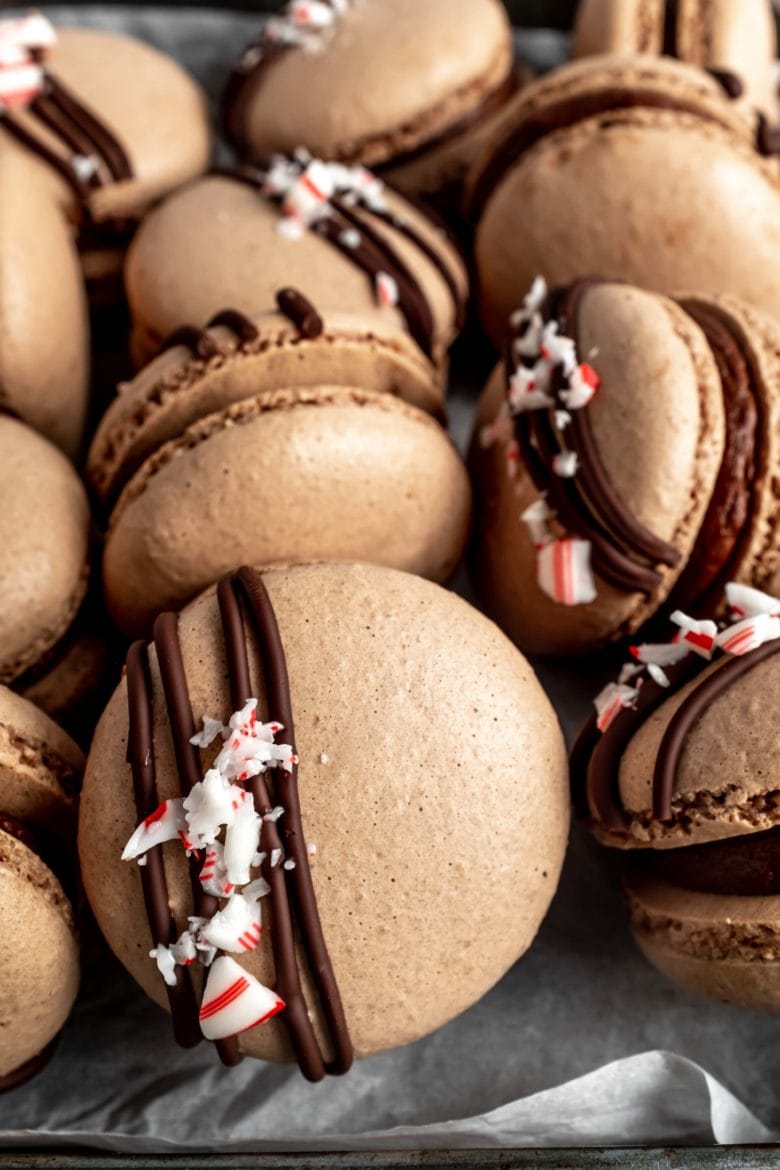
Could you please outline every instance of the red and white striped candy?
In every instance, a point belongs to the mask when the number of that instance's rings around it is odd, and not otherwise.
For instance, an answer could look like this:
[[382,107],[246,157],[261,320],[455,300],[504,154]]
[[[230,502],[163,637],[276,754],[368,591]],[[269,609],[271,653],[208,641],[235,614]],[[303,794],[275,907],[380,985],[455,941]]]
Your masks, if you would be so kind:
[[550,384],[550,368],[548,363],[536,363],[532,370],[520,365],[510,376],[507,399],[511,413],[516,414],[527,411],[548,408],[554,406],[554,401],[547,392]]
[[46,50],[55,46],[57,39],[56,30],[50,21],[41,13],[31,13],[24,17],[0,21],[0,61],[7,46],[14,46],[24,50]]
[[225,906],[212,917],[200,932],[200,938],[219,950],[236,953],[250,951],[256,947],[262,933],[260,901],[247,897],[242,893],[234,893],[229,898]]
[[30,61],[12,65],[0,64],[0,108],[10,108],[26,104],[33,100],[41,92],[43,85],[43,69],[37,64]]
[[638,689],[622,684],[609,683],[595,698],[594,703],[597,714],[597,727],[602,732],[606,731],[617,715],[624,709],[632,706],[638,696]]
[[718,647],[728,653],[735,655],[746,654],[767,642],[780,638],[780,614],[763,613],[753,617],[746,618],[718,634],[715,640]]
[[645,665],[669,666],[681,661],[688,654],[688,647],[681,642],[673,643],[651,644],[643,644],[629,647],[630,652],[635,659]]
[[329,27],[333,23],[336,14],[330,5],[319,0],[293,0],[288,9],[289,18],[297,25],[319,30]]
[[327,164],[315,159],[308,164],[303,172],[297,175],[285,195],[282,205],[283,214],[300,220],[309,225],[328,211],[328,202],[334,191],[334,184]]
[[741,617],[754,617],[764,614],[780,614],[780,599],[754,588],[735,582],[729,582],[725,588],[727,602],[731,611]]
[[561,399],[569,410],[583,409],[592,399],[601,382],[599,375],[588,363],[579,363],[569,377],[569,386],[560,393]]
[[595,585],[590,565],[591,542],[584,540],[569,537],[554,540],[540,548],[537,553],[537,582],[540,588],[556,602],[568,606],[583,604],[593,601],[596,597]]
[[121,860],[131,860],[145,853],[151,848],[187,834],[187,824],[182,798],[177,798],[162,802],[154,812],[138,825],[125,846],[121,856]]
[[696,621],[679,610],[673,612],[670,616],[670,620],[679,627],[680,632],[675,641],[684,643],[689,649],[703,657],[709,659],[714,649],[717,632],[716,622],[709,620]]
[[558,321],[549,321],[544,328],[541,349],[542,356],[555,366],[561,366],[566,378],[571,378],[577,367],[577,360],[576,347],[573,339],[559,333]]
[[201,848],[214,842],[217,838],[222,826],[228,824],[235,814],[237,801],[243,798],[237,795],[243,791],[230,783],[218,768],[211,768],[206,773],[203,780],[194,785],[182,803],[187,815],[187,828],[190,839],[196,848]]
[[284,1001],[273,991],[262,984],[229,956],[219,956],[211,966],[207,980],[199,1016],[202,1033],[208,1040],[218,1040],[241,1033],[261,1024],[285,1008]]
[[205,893],[218,897],[225,897],[232,893],[234,888],[233,884],[229,881],[224,860],[224,847],[219,841],[215,841],[206,848],[202,867],[199,874],[199,879]]
[[375,288],[377,300],[380,306],[385,307],[393,307],[397,305],[399,301],[399,290],[397,282],[391,275],[383,271],[376,273],[375,282]]
[[544,498],[540,497],[527,507],[521,515],[521,519],[528,529],[532,542],[538,548],[548,543],[552,538],[550,534],[550,523],[555,513],[549,506]]

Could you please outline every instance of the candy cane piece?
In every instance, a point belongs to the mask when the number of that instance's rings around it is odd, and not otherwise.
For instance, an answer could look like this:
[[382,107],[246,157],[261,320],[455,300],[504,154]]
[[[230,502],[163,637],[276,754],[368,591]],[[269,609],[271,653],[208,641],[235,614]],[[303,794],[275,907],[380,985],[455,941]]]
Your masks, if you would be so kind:
[[216,1040],[235,1035],[260,1025],[285,1008],[284,1001],[273,991],[262,984],[229,956],[221,956],[214,961],[209,971],[199,1015],[201,1030],[207,1039]]

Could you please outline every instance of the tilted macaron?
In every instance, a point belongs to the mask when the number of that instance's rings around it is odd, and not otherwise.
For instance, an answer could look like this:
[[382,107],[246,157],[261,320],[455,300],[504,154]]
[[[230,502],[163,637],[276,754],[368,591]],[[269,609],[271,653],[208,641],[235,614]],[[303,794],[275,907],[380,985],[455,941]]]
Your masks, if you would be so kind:
[[626,890],[634,933],[644,952],[659,969],[688,990],[752,1008],[780,1011],[780,778],[778,774],[776,698],[780,667],[780,599],[740,585],[729,584],[726,616],[718,623],[693,619],[678,610],[673,616],[675,636],[670,642],[635,646],[633,663],[595,699],[596,713],[583,730],[572,752],[572,782],[580,812],[602,842],[634,852],[626,869]]
[[522,648],[551,653],[582,651],[636,630],[664,604],[714,613],[728,579],[776,590],[780,555],[776,494],[780,416],[780,324],[735,298],[694,296],[674,300],[615,282],[584,279],[546,298],[540,281],[513,320],[514,337],[507,346],[507,362],[496,369],[480,404],[471,456],[476,510],[473,568],[487,609]]
[[53,1052],[55,1038],[67,1018],[78,987],[79,963],[73,909],[70,900],[76,825],[75,802],[84,762],[81,752],[61,729],[30,703],[0,685],[0,926],[4,940],[4,958],[0,970],[0,1092],[22,1084],[44,1067]]
[[770,0],[580,0],[575,19],[572,57],[606,54],[664,54],[703,68],[732,76],[748,103],[764,110],[773,120],[777,114],[777,95],[773,69],[777,48],[775,22]]
[[87,276],[99,278],[119,269],[130,229],[150,204],[206,168],[211,151],[211,135],[205,98],[197,83],[172,59],[151,46],[128,36],[87,28],[54,28],[42,15],[0,22],[0,39],[9,52],[15,48],[19,64],[2,67],[0,85],[9,108],[0,125],[0,156],[22,152],[33,157],[36,167],[78,232]]
[[514,127],[482,161],[471,177],[471,209],[476,220],[475,255],[480,313],[491,336],[498,345],[506,335],[508,316],[538,273],[554,286],[594,272],[667,293],[686,287],[705,293],[731,293],[780,318],[780,177],[777,160],[761,153],[774,149],[772,135],[725,92],[718,81],[695,68],[667,58],[591,58],[565,66],[529,85],[517,99]]
[[323,159],[380,168],[401,190],[430,194],[458,184],[517,88],[510,25],[502,5],[494,0],[399,0],[390,6],[381,0],[363,0],[329,3],[292,0],[279,15],[268,20],[258,40],[249,46],[233,69],[223,100],[223,124],[228,138],[246,160],[264,160],[273,152],[289,153],[302,145]]
[[133,347],[139,363],[155,355],[169,334],[184,323],[202,326],[227,305],[250,315],[274,308],[276,290],[292,284],[322,311],[362,312],[380,307],[391,323],[404,325],[426,355],[444,370],[447,348],[461,328],[468,282],[461,258],[441,226],[361,168],[349,169],[300,156],[295,159],[276,158],[268,171],[243,168],[206,177],[168,199],[146,219],[128,254],[126,285],[134,326]]
[[60,451],[17,419],[0,415],[0,643],[0,682],[21,686],[33,671],[46,670],[69,631],[86,596],[89,574],[89,545],[90,511],[86,493],[73,467]]
[[[126,673],[98,727],[86,771],[78,832],[84,884],[99,923],[113,950],[151,997],[173,1008],[175,1034],[185,1046],[213,1037],[226,1064],[246,1055],[297,1060],[308,1079],[346,1071],[352,1059],[413,1041],[465,1009],[489,989],[529,946],[551,899],[560,871],[569,826],[563,745],[555,716],[527,663],[491,623],[457,596],[421,579],[381,567],[329,564],[260,572],[242,568],[177,616],[163,614],[154,624],[154,645],[134,644]],[[183,841],[203,850],[187,862]],[[191,876],[204,893],[193,904]]]
[[[299,291],[282,290],[278,303],[290,316],[268,315],[257,324],[232,310],[212,331],[187,331],[192,351],[176,346],[126,390],[96,440],[91,463],[94,477],[110,491],[112,479],[101,478],[101,450],[114,457],[114,487],[137,465],[112,510],[104,546],[103,573],[106,600],[113,619],[125,633],[146,633],[160,608],[178,608],[243,560],[264,564],[323,559],[368,560],[445,581],[456,568],[466,540],[470,517],[470,487],[463,463],[443,428],[429,414],[395,396],[399,389],[437,400],[432,374],[407,337],[383,324],[373,334],[363,318],[338,315],[326,324]],[[141,417],[137,436],[121,427]],[[162,401],[168,411],[153,410]]]
[[27,158],[0,152],[0,407],[19,416],[72,457],[79,453],[87,417],[89,382],[89,328],[81,269],[71,233],[52,196]]

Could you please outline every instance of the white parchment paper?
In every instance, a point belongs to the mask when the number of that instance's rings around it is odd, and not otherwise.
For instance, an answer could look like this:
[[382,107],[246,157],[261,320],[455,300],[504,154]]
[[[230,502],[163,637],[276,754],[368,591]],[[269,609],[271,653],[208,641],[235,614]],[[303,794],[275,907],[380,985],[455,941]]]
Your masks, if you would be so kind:
[[[308,1086],[294,1069],[247,1061],[230,1073],[222,1069],[210,1045],[185,1053],[172,1042],[168,1018],[139,992],[87,922],[82,993],[53,1063],[34,1082],[0,1099],[0,1145],[7,1148],[79,1145],[130,1152],[409,1149],[447,1147],[580,1146],[612,1144],[756,1143],[780,1139],[780,1021],[696,999],[672,987],[646,963],[630,939],[610,858],[576,827],[559,892],[531,952],[478,1004],[436,1034],[404,1049],[360,1062],[346,1078]],[[257,17],[222,12],[57,7],[50,10],[55,20],[128,30],[177,55],[216,94],[228,63],[257,29]],[[569,737],[587,712],[590,697],[614,671],[616,659],[585,668],[580,663],[537,664]],[[453,365],[461,374],[452,405],[453,430],[464,443],[476,390],[490,363],[468,338]],[[560,35],[519,33],[519,49],[541,67],[555,64],[564,50]]]

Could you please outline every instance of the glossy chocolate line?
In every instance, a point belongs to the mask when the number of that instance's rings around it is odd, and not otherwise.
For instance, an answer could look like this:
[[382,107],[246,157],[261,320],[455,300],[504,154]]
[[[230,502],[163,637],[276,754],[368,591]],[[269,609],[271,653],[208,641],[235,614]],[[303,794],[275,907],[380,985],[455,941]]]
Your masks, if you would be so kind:
[[477,179],[469,204],[469,214],[474,220],[480,217],[493,193],[522,156],[549,134],[568,128],[593,117],[616,114],[643,108],[681,112],[718,125],[723,124],[704,108],[672,96],[646,90],[629,91],[615,87],[558,101],[545,110],[538,111],[519,124],[497,149]]
[[603,733],[598,730],[595,714],[590,718],[575,741],[570,757],[572,787],[578,808],[585,817],[591,809],[595,821],[611,831],[619,832],[627,828],[629,821],[621,801],[619,791],[619,765],[626,747],[641,725],[664,703],[671,693],[704,669],[707,661],[692,652],[683,660],[664,669],[671,685],[668,689],[658,685],[648,676],[644,677],[634,705],[621,711]]
[[[316,222],[313,229],[318,230],[344,254],[352,257],[374,280],[381,272],[386,272],[393,277],[398,287],[399,307],[406,320],[410,333],[426,355],[431,358],[434,329],[433,315],[422,287],[393,247],[367,220],[365,214],[359,214],[356,208],[350,207],[340,197],[333,197],[331,205],[348,227],[354,227],[359,233],[362,241],[355,247],[350,247],[342,238],[344,227],[335,215]],[[359,210],[370,215],[370,210],[361,204]]]
[[653,779],[653,815],[657,820],[668,821],[672,819],[672,799],[676,772],[685,741],[694,723],[713,702],[743,676],[759,664],[780,651],[780,640],[773,640],[744,655],[729,657],[723,666],[713,672],[694,690],[688,695],[668,724],[658,751]]
[[679,7],[678,0],[663,0],[662,41],[662,54],[668,56],[677,58],[679,47],[678,31],[679,27]]
[[289,319],[303,337],[310,339],[314,339],[322,334],[324,327],[322,319],[310,301],[297,289],[286,287],[276,292],[276,301],[279,311]]
[[[71,148],[76,156],[87,156],[91,151],[92,147],[88,140],[80,134],[78,129],[64,116],[59,108],[45,92],[37,96],[30,104],[30,111],[49,129]],[[100,179],[96,169],[92,176],[84,181],[87,187],[93,189],[100,186]]]
[[192,325],[183,325],[178,328],[166,339],[161,348],[160,353],[179,346],[189,348],[193,356],[203,361],[207,361],[218,355],[219,349],[216,343],[206,330]]
[[94,151],[105,165],[112,180],[118,181],[133,179],[133,170],[128,156],[121,144],[109,129],[65,87],[61,80],[49,74],[47,78],[50,97],[62,112],[92,144]]
[[[199,749],[189,741],[196,732],[178,634],[178,614],[167,612],[158,616],[153,626],[153,639],[162,681],[175,757],[182,793],[187,794],[203,779]],[[219,908],[218,898],[204,893],[199,878],[199,860],[193,851],[189,865],[196,915],[210,919]],[[223,1064],[230,1066],[237,1064],[240,1059],[236,1037],[232,1036],[214,1042]]]
[[253,321],[240,311],[228,308],[216,313],[207,323],[206,329],[220,326],[231,330],[242,344],[248,344],[256,340],[259,335],[259,330]]
[[[296,956],[294,927],[282,861],[285,851],[276,823],[264,818],[273,806],[264,776],[260,774],[251,781],[251,789],[256,810],[263,818],[260,843],[262,851],[267,854],[260,871],[270,887],[271,911],[271,938],[276,978],[276,990],[286,1005],[280,1018],[285,1023],[296,1058],[303,1075],[313,1083],[323,1079],[326,1069],[313,1031],[301,985]],[[218,598],[228,663],[232,703],[236,710],[240,709],[252,692],[242,611],[236,592],[235,576],[222,579],[218,587]],[[260,630],[255,629],[263,662],[265,658]],[[279,863],[271,865],[273,850],[279,850]]]
[[58,1045],[61,1033],[58,1033],[40,1052],[10,1072],[0,1077],[0,1094],[7,1092],[27,1083],[47,1066],[52,1058]]
[[[320,997],[324,1017],[330,1033],[334,1053],[333,1060],[325,1066],[331,1075],[342,1075],[352,1066],[353,1050],[337,984],[321,925],[312,881],[299,801],[296,763],[290,773],[275,768],[276,796],[285,808],[285,837],[288,853],[295,862],[295,867],[286,873],[300,921],[302,940],[312,978]],[[266,675],[268,679],[268,702],[283,724],[290,739],[294,740],[293,716],[286,660],[274,610],[260,573],[244,566],[237,574],[237,580],[243,591],[261,638]]]
[[[139,822],[151,814],[160,803],[156,780],[151,689],[146,643],[136,642],[131,646],[127,656],[126,674],[129,730],[127,759],[131,766],[137,818]],[[139,867],[144,901],[153,944],[170,946],[179,935],[171,913],[161,845],[147,851],[145,865]],[[198,1008],[190,972],[178,965],[175,969],[176,984],[172,986],[165,984],[176,1042],[184,1048],[194,1047],[203,1039],[198,1020]]]
[[81,205],[86,206],[92,190],[87,182],[81,179],[74,169],[70,160],[60,155],[33,135],[27,128],[16,121],[12,115],[7,115],[0,120],[0,130],[5,130],[21,144],[35,154],[56,171],[72,190]]

